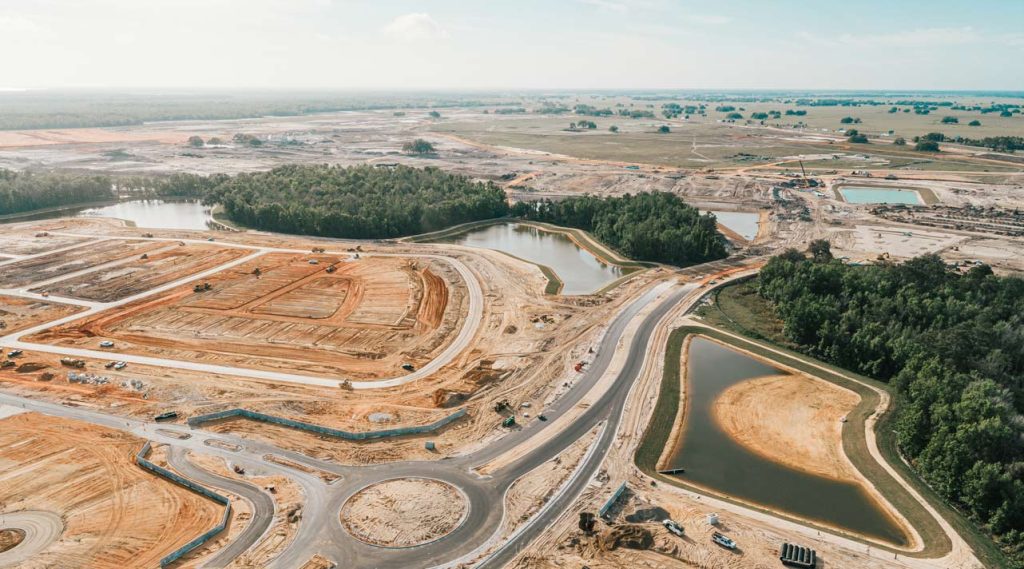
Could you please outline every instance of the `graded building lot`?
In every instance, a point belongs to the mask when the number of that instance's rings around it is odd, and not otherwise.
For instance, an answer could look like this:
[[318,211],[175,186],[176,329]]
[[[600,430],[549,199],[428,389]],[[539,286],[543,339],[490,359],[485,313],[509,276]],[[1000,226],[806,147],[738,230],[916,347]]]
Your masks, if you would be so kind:
[[9,334],[45,322],[55,320],[82,311],[84,307],[35,299],[5,295],[0,295],[0,334]]
[[359,259],[322,255],[271,253],[209,277],[210,290],[196,291],[186,286],[41,333],[29,341],[94,348],[103,338],[116,342],[119,351],[261,369],[286,370],[341,375],[354,379],[370,379],[402,374],[401,366],[408,363],[416,367],[427,362],[457,334],[466,310],[466,288],[455,270],[443,261],[366,257]]
[[89,238],[48,235],[42,236],[42,234],[13,232],[0,236],[0,253],[14,255],[33,255],[60,248],[71,247],[86,242]]
[[75,247],[36,257],[17,261],[3,266],[3,270],[0,274],[0,287],[14,288],[21,287],[35,283],[57,279],[66,274],[95,268],[101,265],[126,259],[169,246],[170,242],[138,241],[119,240],[115,239],[83,244]]
[[30,413],[24,413],[0,420],[0,502],[4,513],[31,510],[53,513],[63,519],[64,530],[56,541],[17,567],[27,568],[60,567],[121,568],[157,566],[160,558],[194,538],[202,528],[212,527],[221,517],[221,506],[139,468],[132,459],[144,441],[120,432],[75,421]]
[[127,263],[88,273],[77,277],[59,281],[47,286],[32,289],[32,292],[46,292],[65,297],[104,302],[112,302],[188,276],[234,260],[246,254],[244,249],[202,245],[185,245],[171,244],[166,247],[145,254],[146,258],[139,258]]

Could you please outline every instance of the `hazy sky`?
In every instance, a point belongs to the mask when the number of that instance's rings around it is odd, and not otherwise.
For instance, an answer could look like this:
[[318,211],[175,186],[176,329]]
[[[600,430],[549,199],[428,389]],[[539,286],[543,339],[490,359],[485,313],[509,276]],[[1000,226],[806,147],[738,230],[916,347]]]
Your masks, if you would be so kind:
[[673,88],[971,89],[1024,90],[1024,0],[821,0],[815,1],[543,0],[0,0],[0,88],[36,87],[325,88],[334,89]]

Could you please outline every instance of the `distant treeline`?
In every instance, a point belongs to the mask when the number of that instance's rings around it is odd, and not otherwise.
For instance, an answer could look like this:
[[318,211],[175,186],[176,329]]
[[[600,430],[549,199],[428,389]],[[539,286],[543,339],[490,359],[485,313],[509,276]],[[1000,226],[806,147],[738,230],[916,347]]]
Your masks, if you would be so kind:
[[512,213],[525,219],[545,222],[585,230],[626,256],[636,260],[660,262],[682,266],[724,258],[727,254],[723,237],[717,231],[716,218],[711,214],[701,215],[697,209],[683,202],[677,195],[665,192],[644,193],[607,198],[586,195],[556,201],[520,202],[512,208]]
[[1017,568],[1024,567],[1024,278],[994,276],[990,268],[980,264],[962,275],[950,271],[940,257],[931,254],[902,263],[855,267],[833,259],[826,241],[812,244],[813,259],[791,250],[767,263],[757,279],[760,295],[771,302],[784,323],[785,334],[813,356],[891,384],[897,397],[895,430],[900,450],[935,490],[991,532]]
[[77,175],[42,173],[21,173],[0,168],[0,215],[19,213],[82,203],[97,202],[116,199],[110,177],[94,175]]
[[267,172],[239,174],[224,181],[205,193],[204,201],[222,204],[228,217],[244,225],[262,230],[345,238],[388,238],[428,232],[467,222],[508,215],[508,206],[503,190],[492,183],[475,182],[464,176],[450,174],[436,168],[415,168],[404,166],[385,168],[366,166],[291,165],[276,168]]
[[485,101],[441,95],[418,95],[378,97],[323,93],[296,94],[252,93],[216,94],[125,94],[102,92],[55,92],[27,91],[0,94],[0,130],[123,126],[155,121],[188,120],[218,120],[270,116],[292,116],[316,113],[362,110],[427,108],[474,107],[504,102],[500,97]]

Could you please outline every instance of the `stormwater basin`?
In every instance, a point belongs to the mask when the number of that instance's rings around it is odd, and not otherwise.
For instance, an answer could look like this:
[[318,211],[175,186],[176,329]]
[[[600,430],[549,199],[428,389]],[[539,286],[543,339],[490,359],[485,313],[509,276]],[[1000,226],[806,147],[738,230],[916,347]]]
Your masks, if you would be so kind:
[[693,337],[688,348],[686,386],[686,409],[682,435],[676,443],[665,467],[686,469],[677,478],[723,496],[728,496],[766,508],[900,546],[906,545],[908,541],[902,530],[858,484],[824,477],[797,470],[762,457],[733,440],[716,422],[713,415],[713,403],[729,387],[753,378],[787,373],[748,356],[701,337]]

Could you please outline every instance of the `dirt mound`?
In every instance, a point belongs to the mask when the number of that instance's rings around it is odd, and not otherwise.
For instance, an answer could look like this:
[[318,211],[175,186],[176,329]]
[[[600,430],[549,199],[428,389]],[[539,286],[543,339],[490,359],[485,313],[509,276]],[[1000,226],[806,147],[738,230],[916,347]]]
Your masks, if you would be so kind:
[[617,526],[601,536],[599,543],[601,550],[606,551],[611,551],[621,547],[632,549],[643,550],[651,548],[654,543],[653,534],[647,528],[637,525],[626,524]]
[[446,408],[458,405],[466,399],[466,394],[445,389],[437,389],[432,396],[434,406],[438,408]]
[[0,529],[0,553],[11,549],[21,543],[24,539],[26,534],[23,530],[17,529]]
[[631,523],[660,522],[663,520],[671,517],[667,511],[659,507],[650,507],[652,508],[639,509],[625,517],[626,521]]

